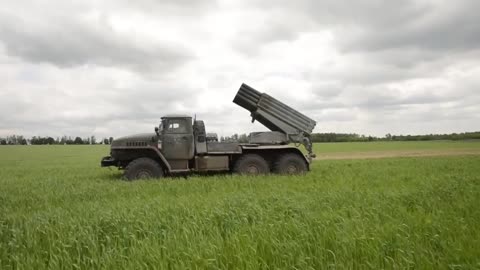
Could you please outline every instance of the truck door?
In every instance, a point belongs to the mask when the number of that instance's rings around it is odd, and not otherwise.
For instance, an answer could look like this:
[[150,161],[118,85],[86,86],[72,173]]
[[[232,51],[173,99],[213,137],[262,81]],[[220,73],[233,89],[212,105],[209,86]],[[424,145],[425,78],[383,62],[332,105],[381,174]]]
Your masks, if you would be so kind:
[[168,118],[165,122],[166,125],[164,126],[162,144],[162,151],[166,159],[173,160],[171,159],[181,160],[192,159],[194,152],[193,131],[192,129],[191,118]]

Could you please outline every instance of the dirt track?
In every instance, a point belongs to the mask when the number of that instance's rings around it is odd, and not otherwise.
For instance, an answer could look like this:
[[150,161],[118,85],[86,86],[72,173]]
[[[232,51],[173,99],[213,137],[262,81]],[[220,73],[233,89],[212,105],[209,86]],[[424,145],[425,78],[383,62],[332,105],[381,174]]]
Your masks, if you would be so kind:
[[474,155],[480,155],[480,149],[447,149],[443,150],[405,150],[383,151],[375,151],[353,152],[348,152],[326,153],[317,154],[316,160],[330,160],[353,159],[376,159],[380,158],[403,157],[418,157],[441,156],[451,156]]

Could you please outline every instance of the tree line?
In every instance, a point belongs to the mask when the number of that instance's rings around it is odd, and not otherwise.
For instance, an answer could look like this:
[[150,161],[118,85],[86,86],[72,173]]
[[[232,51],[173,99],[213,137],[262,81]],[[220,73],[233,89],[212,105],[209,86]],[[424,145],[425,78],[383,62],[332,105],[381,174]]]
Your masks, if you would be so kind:
[[[382,141],[420,141],[443,140],[469,140],[480,139],[480,131],[475,132],[456,133],[446,134],[437,134],[415,135],[393,135],[389,133],[382,137],[361,135],[354,133],[311,133],[311,141],[317,143],[334,142],[359,142]],[[235,134],[231,136],[224,136],[220,137],[220,142],[233,142],[248,143],[248,134]]]
[[323,142],[358,142],[381,141],[421,141],[444,140],[473,140],[480,139],[480,131],[475,132],[456,133],[446,134],[437,134],[415,135],[393,135],[389,133],[382,137],[370,136],[361,135],[353,133],[313,133],[311,136],[312,141],[320,143]]
[[234,134],[231,136],[221,136],[220,138],[220,142],[233,142],[244,143],[248,143],[249,139],[247,134]]
[[109,144],[113,141],[113,137],[103,138],[97,141],[96,137],[94,136],[83,138],[79,136],[74,137],[68,136],[57,137],[55,138],[49,136],[45,137],[39,136],[34,136],[30,138],[27,138],[22,135],[12,135],[4,138],[0,138],[0,145],[81,145],[104,144]]
[[[370,136],[362,135],[354,133],[315,133],[311,134],[312,142],[318,143],[333,142],[358,142],[381,141],[420,141],[443,140],[480,140],[480,131],[475,132],[471,132],[444,134],[410,135],[393,135],[389,133],[382,137]],[[96,137],[94,136],[83,138],[79,136],[73,137],[69,136],[55,137],[57,138],[50,137],[34,136],[30,138],[27,138],[21,135],[13,135],[2,138],[0,136],[0,145],[80,145],[103,144],[111,144],[113,137],[103,138],[97,141]],[[248,143],[249,139],[247,134],[234,134],[230,136],[221,136],[219,141],[224,142],[231,142]]]

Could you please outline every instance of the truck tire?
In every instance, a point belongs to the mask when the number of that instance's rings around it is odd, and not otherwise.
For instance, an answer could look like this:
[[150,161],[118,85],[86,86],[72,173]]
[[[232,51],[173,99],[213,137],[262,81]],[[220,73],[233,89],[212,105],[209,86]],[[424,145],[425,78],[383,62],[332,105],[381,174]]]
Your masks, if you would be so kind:
[[281,154],[279,158],[275,161],[274,166],[274,172],[280,174],[303,174],[307,172],[307,165],[304,159],[300,155],[292,153],[287,153],[285,154]]
[[234,173],[245,175],[257,175],[266,174],[270,172],[270,168],[267,162],[264,158],[259,155],[255,154],[245,154],[240,157],[235,163],[233,170]]
[[139,179],[154,178],[160,178],[164,176],[163,170],[159,163],[152,159],[148,158],[139,158],[130,162],[125,169],[124,174],[125,178],[130,181]]

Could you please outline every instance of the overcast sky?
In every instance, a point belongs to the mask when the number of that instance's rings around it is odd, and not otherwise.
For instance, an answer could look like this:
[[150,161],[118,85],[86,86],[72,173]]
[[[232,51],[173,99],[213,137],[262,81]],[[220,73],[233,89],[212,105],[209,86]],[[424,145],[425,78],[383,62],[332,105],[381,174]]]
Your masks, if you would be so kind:
[[207,131],[225,135],[263,130],[262,125],[250,123],[249,112],[231,102],[242,81],[288,104],[317,121],[316,132],[344,132],[383,136],[387,133],[401,134],[448,133],[480,130],[480,0],[423,1],[271,0],[214,1],[200,0],[155,0],[67,1],[63,0],[27,1],[17,0],[4,2],[0,7],[0,136],[15,134],[49,136],[72,135],[105,137],[152,131],[162,115],[170,113],[186,113],[205,120]]

